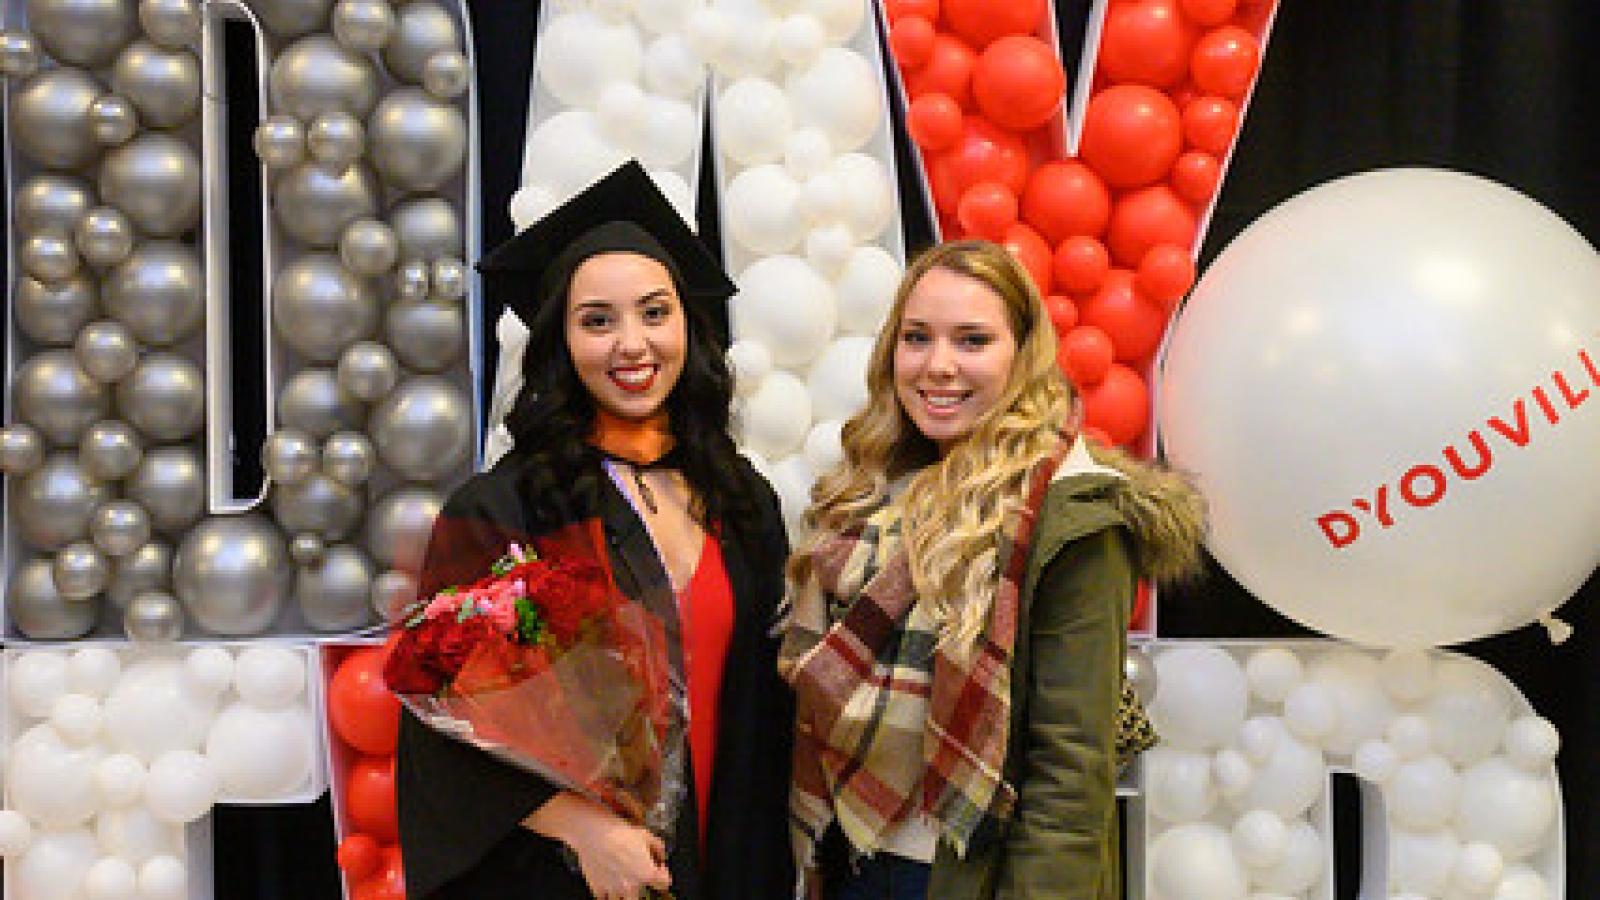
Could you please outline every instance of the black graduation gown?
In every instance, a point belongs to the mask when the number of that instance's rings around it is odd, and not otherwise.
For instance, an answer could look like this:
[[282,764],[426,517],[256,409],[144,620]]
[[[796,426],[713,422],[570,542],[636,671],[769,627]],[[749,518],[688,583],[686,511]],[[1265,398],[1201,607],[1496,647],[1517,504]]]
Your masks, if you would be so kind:
[[[676,900],[759,900],[792,896],[794,881],[786,821],[793,702],[776,671],[777,642],[770,633],[782,591],[787,542],[775,495],[741,458],[752,483],[764,487],[759,521],[722,523],[720,546],[734,600],[734,622],[719,694],[719,722],[704,865],[699,857],[694,791],[690,790],[668,849]],[[586,900],[592,896],[561,846],[518,824],[558,790],[550,783],[437,733],[406,712],[401,721],[397,763],[397,802],[408,892],[411,898],[525,898]],[[643,523],[594,459],[599,499],[586,505],[575,499],[537,525],[524,488],[523,459],[513,452],[487,472],[475,476],[452,495],[439,516],[424,561],[421,588],[425,595],[481,577],[509,545],[559,526],[597,517],[603,525],[617,586],[634,599],[668,581]]]

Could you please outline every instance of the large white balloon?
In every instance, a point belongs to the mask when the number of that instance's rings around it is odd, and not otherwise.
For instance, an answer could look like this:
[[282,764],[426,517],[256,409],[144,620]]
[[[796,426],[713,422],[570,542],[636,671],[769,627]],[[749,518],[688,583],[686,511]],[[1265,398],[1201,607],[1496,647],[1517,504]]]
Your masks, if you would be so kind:
[[837,316],[835,293],[832,286],[804,261],[792,256],[773,256],[758,260],[737,277],[739,292],[730,301],[730,315],[734,339],[757,341],[765,345],[775,363],[788,366],[804,365],[817,356],[833,334]]
[[821,51],[809,65],[790,76],[785,87],[799,124],[819,127],[827,133],[835,149],[846,152],[860,149],[870,140],[884,120],[883,89],[878,72],[861,54],[847,48],[831,47]]
[[88,820],[98,809],[99,797],[95,789],[92,773],[103,752],[98,745],[75,745],[68,743],[48,724],[39,724],[23,733],[10,748],[6,774],[10,805],[33,821],[49,828],[63,828],[75,826]]
[[543,86],[562,103],[574,107],[594,108],[603,89],[616,81],[637,82],[642,63],[643,49],[637,32],[628,24],[608,22],[589,12],[581,11],[562,15],[550,22],[541,35],[537,67]]
[[728,183],[724,199],[725,221],[728,233],[741,245],[758,254],[780,254],[794,248],[804,235],[805,221],[802,211],[801,188],[781,164],[768,163],[745,169]]
[[1351,176],[1309,190],[1262,216],[1221,254],[1201,279],[1171,333],[1161,384],[1160,423],[1170,458],[1196,475],[1211,505],[1211,551],[1259,599],[1295,620],[1339,638],[1377,646],[1419,647],[1459,642],[1517,627],[1564,601],[1600,562],[1600,478],[1586,478],[1600,433],[1600,344],[1600,256],[1563,220],[1517,192],[1471,175],[1406,168]]
[[1212,646],[1194,645],[1176,647],[1156,655],[1157,691],[1150,704],[1149,714],[1164,743],[1177,748],[1195,750],[1211,749],[1225,744],[1239,729],[1244,720],[1248,704],[1248,690],[1244,670],[1228,652]]
[[148,764],[167,751],[196,749],[204,737],[215,707],[215,698],[190,690],[181,663],[172,658],[158,657],[138,661],[128,667],[104,703],[104,726],[113,747],[133,755]]

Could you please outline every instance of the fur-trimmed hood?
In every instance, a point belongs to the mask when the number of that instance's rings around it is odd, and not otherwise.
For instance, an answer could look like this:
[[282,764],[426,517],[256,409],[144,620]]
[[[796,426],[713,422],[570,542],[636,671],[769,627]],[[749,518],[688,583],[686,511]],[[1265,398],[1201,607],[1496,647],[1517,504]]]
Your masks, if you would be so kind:
[[1124,522],[1134,539],[1141,574],[1157,582],[1172,582],[1194,577],[1201,571],[1206,512],[1203,498],[1189,477],[1158,462],[1138,460],[1122,451],[1095,446],[1090,450],[1081,438],[1056,472],[1056,480],[1095,475],[1108,476],[1087,480]]

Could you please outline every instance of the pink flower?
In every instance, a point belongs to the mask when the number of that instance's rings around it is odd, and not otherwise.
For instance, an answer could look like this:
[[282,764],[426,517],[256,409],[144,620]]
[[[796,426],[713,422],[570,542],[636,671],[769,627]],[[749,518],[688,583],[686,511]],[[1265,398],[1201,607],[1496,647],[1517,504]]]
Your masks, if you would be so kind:
[[431,619],[455,615],[459,609],[464,595],[460,592],[447,592],[438,593],[429,603],[424,611],[424,618]]

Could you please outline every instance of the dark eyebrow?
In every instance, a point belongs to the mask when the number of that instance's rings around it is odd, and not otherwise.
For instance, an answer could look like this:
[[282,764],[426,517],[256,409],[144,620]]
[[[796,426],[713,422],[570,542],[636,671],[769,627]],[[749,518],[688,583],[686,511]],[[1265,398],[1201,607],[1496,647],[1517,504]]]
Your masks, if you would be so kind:
[[[995,330],[998,326],[992,324],[979,322],[963,322],[953,325],[953,331],[990,331]],[[901,328],[914,327],[920,327],[925,328],[929,327],[925,321],[918,319],[902,319]]]
[[[577,301],[573,307],[574,311],[582,310],[586,308],[603,309],[610,309],[625,301],[619,301],[608,298],[597,297]],[[667,287],[660,287],[647,292],[633,301],[636,305],[663,298],[669,298],[673,295]]]

